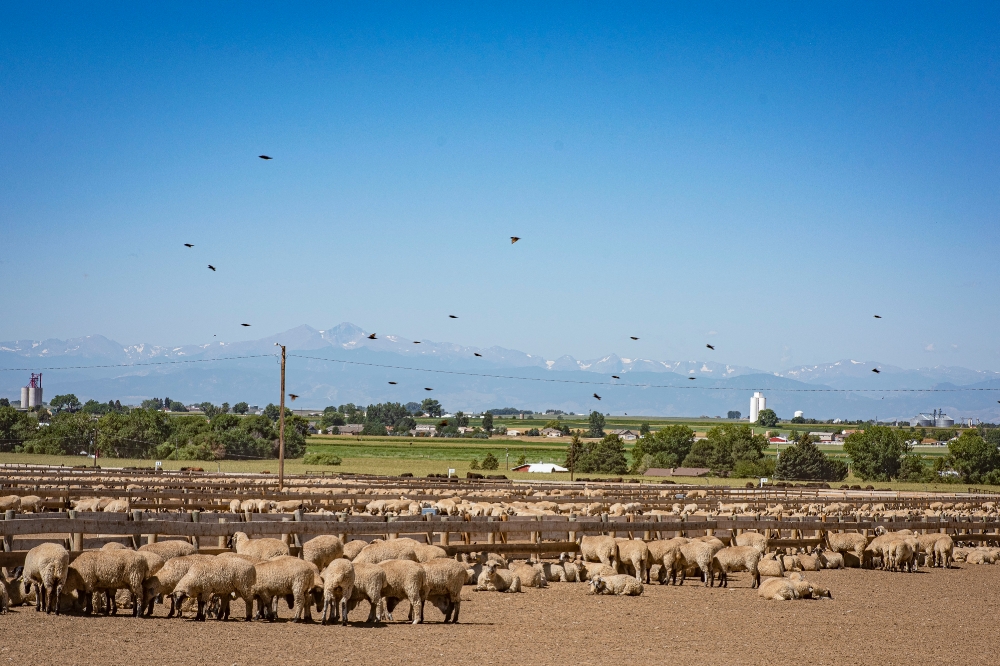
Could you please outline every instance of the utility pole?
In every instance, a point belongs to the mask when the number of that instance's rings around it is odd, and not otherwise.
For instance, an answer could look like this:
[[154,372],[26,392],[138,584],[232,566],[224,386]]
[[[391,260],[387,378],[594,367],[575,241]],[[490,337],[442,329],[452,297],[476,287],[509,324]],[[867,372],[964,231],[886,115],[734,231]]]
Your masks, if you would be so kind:
[[279,410],[279,470],[278,489],[283,491],[285,439],[285,377],[286,355],[286,347],[278,343],[274,343],[281,348],[281,367],[280,386],[281,392]]

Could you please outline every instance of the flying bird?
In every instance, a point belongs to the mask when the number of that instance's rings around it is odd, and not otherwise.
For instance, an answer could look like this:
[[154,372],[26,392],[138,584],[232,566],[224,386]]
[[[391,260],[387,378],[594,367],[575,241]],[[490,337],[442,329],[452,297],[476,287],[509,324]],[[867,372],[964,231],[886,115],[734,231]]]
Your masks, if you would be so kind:
[[288,394],[292,401],[296,400],[299,396],[295,394],[291,393]]
[[375,333],[373,333],[368,336],[368,339],[372,339],[373,340],[377,339]]
[[259,158],[265,160],[269,160],[273,159],[272,157],[265,155],[259,155]]
[[712,350],[715,350],[715,348],[714,346],[710,344],[706,344],[706,347]]
[[246,327],[250,327],[251,325],[246,323],[242,323],[241,326]]
[[693,377],[690,377],[687,379],[691,380],[695,380],[697,378]]
[[510,238],[511,240],[511,244],[513,244],[520,240],[520,237],[515,236],[511,236]]
[[873,368],[872,371],[873,372],[877,374],[879,374],[881,371],[877,368]]
[[449,315],[449,318],[455,319],[459,318],[457,316],[453,315]]
[[474,351],[474,356],[478,357],[482,357],[482,355],[478,353],[475,353]]
[[216,271],[216,268],[212,265],[208,265],[208,268],[214,272]]
[[599,400],[603,399],[598,394],[594,393],[593,396],[595,398]]
[[413,344],[421,344],[421,342],[419,341],[414,341]]
[[612,378],[616,379],[620,379],[620,376],[612,375]]
[[392,381],[387,382],[391,385],[396,385],[397,383],[398,382]]
[[431,391],[434,389],[425,387],[424,390],[427,391]]
[[874,318],[879,319],[883,318],[881,316],[876,314],[875,316],[874,314]]
[[639,338],[634,336],[630,336],[631,339],[634,340],[639,340]]
[[194,245],[189,243],[185,243],[184,246],[188,248],[190,248],[194,247]]

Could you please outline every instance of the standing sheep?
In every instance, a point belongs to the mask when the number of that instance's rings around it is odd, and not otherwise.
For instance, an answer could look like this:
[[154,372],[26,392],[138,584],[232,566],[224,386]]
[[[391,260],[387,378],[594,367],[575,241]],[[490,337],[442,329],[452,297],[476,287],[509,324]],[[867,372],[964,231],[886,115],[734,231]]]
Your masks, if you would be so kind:
[[418,561],[413,542],[408,540],[374,541],[362,549],[352,561],[356,563],[378,564],[384,561],[393,560],[408,560],[414,562]]
[[263,560],[267,560],[272,558],[290,554],[290,550],[287,544],[279,539],[272,538],[250,539],[247,534],[240,532],[236,532],[233,536],[233,542],[236,553],[249,555]]
[[252,592],[264,619],[275,620],[272,601],[284,597],[290,597],[294,609],[293,622],[298,622],[302,620],[311,621],[311,600],[309,596],[315,581],[316,571],[313,564],[292,556],[280,556],[255,565],[256,573]]
[[322,623],[325,625],[340,620],[345,627],[347,623],[348,603],[354,591],[355,571],[352,563],[341,558],[333,560],[324,570],[322,576],[324,583]]
[[713,579],[712,559],[714,554],[710,545],[700,541],[691,541],[680,546],[679,556],[675,560],[670,576],[676,584],[677,571],[681,572],[680,586],[685,582],[689,568],[697,569],[702,574],[705,586],[709,586]]
[[220,620],[228,618],[230,595],[235,594],[244,601],[246,608],[246,621],[252,621],[253,609],[254,587],[256,583],[256,569],[253,565],[238,557],[216,558],[193,563],[174,589],[175,606],[179,608],[187,597],[196,598],[198,602],[198,609],[195,620],[203,622],[206,618],[205,607],[213,594],[218,596],[224,601],[219,616]]
[[59,607],[58,600],[67,579],[69,563],[69,554],[62,545],[53,543],[45,543],[30,549],[26,556],[22,576],[23,585],[31,584],[34,588],[36,603],[36,611],[54,612],[59,615]]
[[157,598],[163,595],[170,595],[171,605],[167,617],[172,618],[176,612],[179,618],[183,614],[180,606],[176,604],[172,594],[177,584],[184,576],[194,563],[214,559],[209,555],[195,554],[170,558],[159,571],[147,578],[144,582],[144,605],[146,617],[152,616]]
[[[831,551],[838,552],[844,555],[845,563],[854,566],[861,566],[864,561],[865,555],[865,549],[868,543],[868,539],[865,535],[858,533],[837,533],[829,532],[824,530],[820,533],[826,539],[827,545]],[[850,560],[847,556],[851,556]]]
[[[135,599],[143,599],[143,583],[148,575],[148,565],[145,558],[130,550],[111,550],[107,551],[87,551],[80,554],[69,566],[63,592],[68,593],[75,591],[85,593],[85,613],[89,614],[93,611],[92,597],[95,592],[104,592],[107,601],[105,614],[112,610],[111,597],[116,590],[124,588],[129,590]],[[132,616],[138,616],[141,604],[135,603]],[[76,572],[76,577],[69,572]]]
[[580,552],[584,561],[591,562],[598,562],[617,569],[618,549],[615,539],[609,536],[581,536],[579,540]]
[[340,538],[334,535],[319,535],[305,542],[302,548],[302,556],[304,560],[313,564],[322,572],[333,560],[343,557],[344,552],[344,546]]
[[369,545],[367,541],[356,539],[344,544],[342,557],[349,560],[353,560],[365,547]]
[[415,561],[398,559],[380,561],[378,564],[385,573],[386,578],[382,593],[388,618],[393,622],[392,611],[401,599],[407,599],[411,607],[410,613],[413,619],[413,624],[418,624],[423,622],[422,611],[424,600],[424,592],[427,588],[426,574],[422,566]]
[[[616,539],[619,561],[619,570],[623,573],[632,573],[638,581],[647,580],[647,571],[650,561],[650,552],[646,543],[640,540],[636,540],[620,538]],[[631,567],[632,572],[628,571]]]
[[757,588],[760,584],[760,575],[758,566],[762,553],[754,546],[735,546],[722,549],[716,553],[712,560],[712,579],[717,571],[721,587],[728,587],[728,572],[747,571],[751,574],[752,583],[751,588]]
[[354,575],[354,588],[347,605],[347,613],[351,611],[362,601],[367,601],[370,605],[370,611],[366,623],[370,624],[382,620],[379,614],[382,596],[382,591],[385,586],[386,576],[382,568],[377,564],[353,563]]
[[445,616],[444,622],[458,623],[459,614],[461,603],[461,591],[466,579],[466,570],[462,564],[452,559],[438,558],[422,564],[426,578],[426,588],[424,592],[424,600],[433,603]]

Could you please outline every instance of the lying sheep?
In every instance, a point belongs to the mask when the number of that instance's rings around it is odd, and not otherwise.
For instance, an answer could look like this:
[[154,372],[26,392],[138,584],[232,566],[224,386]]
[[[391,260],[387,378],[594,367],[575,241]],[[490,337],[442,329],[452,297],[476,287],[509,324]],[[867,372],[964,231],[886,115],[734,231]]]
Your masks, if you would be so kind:
[[541,571],[530,564],[525,562],[516,562],[510,565],[510,569],[516,577],[520,579],[522,589],[531,587],[538,588],[547,587],[547,580]]
[[379,614],[381,604],[382,592],[386,582],[386,576],[384,570],[377,564],[356,563],[352,565],[354,572],[354,588],[347,605],[347,613],[351,612],[361,601],[367,601],[370,605],[370,611],[366,623],[370,624],[382,620]]
[[763,582],[758,590],[758,595],[767,600],[794,600],[803,598],[803,594],[807,595],[811,595],[811,587],[787,578],[770,578]]
[[[462,564],[452,559],[437,558],[421,564],[425,573],[426,587],[423,592],[424,600],[433,603],[445,616],[444,622],[458,623],[459,614],[461,603],[461,591],[466,579],[466,571]],[[424,615],[421,609],[421,617]]]
[[[143,583],[148,575],[148,565],[145,558],[130,550],[84,551],[69,566],[63,592],[67,594],[74,592],[85,594],[85,613],[90,614],[93,610],[92,597],[94,593],[104,592],[107,602],[105,613],[113,609],[112,599],[113,593],[119,589],[128,589],[135,599],[143,599]],[[138,616],[141,604],[136,603],[133,609],[133,616]]]
[[579,562],[578,565],[581,574],[580,578],[581,582],[590,580],[598,576],[607,576],[618,575],[618,571],[613,567],[600,563],[595,563]]
[[769,557],[766,555],[758,562],[758,571],[761,577],[773,577],[782,578],[785,574],[785,569],[782,560],[776,557]]
[[630,575],[622,574],[610,576],[598,576],[590,580],[590,594],[596,594],[626,596],[640,596],[643,592],[643,583]]
[[619,570],[623,573],[632,573],[638,581],[647,580],[647,568],[649,564],[650,554],[648,547],[644,541],[620,538],[616,539],[619,562]]
[[355,571],[352,563],[343,559],[334,559],[323,571],[322,576],[324,583],[323,608],[322,621],[324,625],[340,620],[345,627],[347,623],[348,603],[353,593],[355,578]]
[[54,610],[58,616],[59,608],[58,600],[67,579],[69,563],[69,554],[62,545],[53,543],[44,543],[29,550],[26,556],[22,576],[23,585],[30,585],[34,588],[36,603],[36,611],[44,611],[49,614]]
[[618,551],[618,547],[615,539],[609,536],[581,536],[579,540],[580,552],[583,560],[589,562],[600,562],[605,565],[613,568],[617,568]]
[[491,591],[516,593],[521,592],[521,586],[520,579],[509,570],[500,568],[497,562],[491,560],[484,567],[478,579],[475,591]]
[[313,587],[317,573],[313,564],[292,556],[281,556],[253,565],[256,570],[252,594],[257,601],[260,614],[264,619],[273,620],[275,616],[272,606],[272,601],[284,597],[291,597],[293,612],[293,622],[298,622],[302,620],[311,621],[311,600],[309,596]]
[[256,571],[255,566],[239,557],[216,557],[208,560],[193,563],[174,589],[175,606],[180,607],[186,598],[197,598],[198,608],[195,620],[204,622],[206,618],[205,607],[213,594],[218,596],[224,601],[218,617],[221,621],[228,618],[230,595],[234,594],[245,602],[246,610],[246,621],[252,621],[252,614]]
[[754,546],[734,546],[732,547],[724,548],[717,552],[712,559],[710,579],[714,579],[715,573],[719,574],[720,587],[728,587],[728,572],[747,571],[751,574],[751,588],[757,588],[760,584],[759,562],[761,557],[761,552]]
[[818,555],[822,567],[826,569],[841,569],[845,568],[845,562],[843,554],[838,552],[824,551],[820,551]]
[[269,538],[251,539],[246,533],[240,532],[236,532],[233,536],[233,542],[236,553],[249,555],[263,560],[267,560],[276,557],[290,555],[290,548],[281,539]]
[[423,567],[415,561],[399,559],[383,560],[378,563],[385,573],[385,584],[382,591],[387,617],[393,622],[392,611],[401,599],[407,599],[410,604],[413,624],[418,624],[423,622],[422,610],[425,599],[424,594],[427,587],[426,573]]
[[152,616],[157,598],[166,595],[170,595],[171,607],[166,617],[171,618],[176,614],[180,618],[183,614],[180,604],[176,604],[172,594],[177,584],[184,576],[194,563],[214,559],[209,555],[195,554],[170,558],[159,571],[147,578],[143,585],[144,591],[143,602],[146,617]]
[[344,552],[344,545],[339,537],[332,535],[320,535],[307,540],[302,547],[302,559],[315,565],[321,571],[325,570],[331,562],[343,556]]
[[152,552],[158,555],[165,560],[169,560],[173,558],[187,556],[195,554],[197,550],[193,544],[183,540],[172,539],[144,545],[139,548],[139,552]]

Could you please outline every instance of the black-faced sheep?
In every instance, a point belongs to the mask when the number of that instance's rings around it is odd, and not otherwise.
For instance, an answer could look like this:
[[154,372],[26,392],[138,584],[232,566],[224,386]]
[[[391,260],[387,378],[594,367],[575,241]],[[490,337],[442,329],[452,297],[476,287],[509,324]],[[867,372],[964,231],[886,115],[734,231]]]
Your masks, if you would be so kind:
[[59,605],[58,600],[67,578],[69,563],[69,553],[62,545],[53,543],[45,543],[30,549],[26,556],[22,575],[22,579],[25,585],[30,585],[34,587],[36,603],[36,611],[54,612],[59,615]]
[[378,564],[385,573],[386,578],[382,593],[388,618],[392,621],[392,611],[402,599],[408,600],[411,607],[410,613],[414,624],[423,623],[422,611],[424,600],[424,592],[427,587],[426,575],[423,567],[415,561],[399,559],[382,560]]
[[426,577],[426,587],[423,592],[424,600],[433,603],[445,616],[444,622],[457,623],[461,604],[461,591],[466,579],[466,570],[462,564],[452,559],[438,558],[421,564],[424,569]]
[[353,593],[355,580],[354,564],[341,558],[332,560],[323,572],[324,589],[322,621],[323,625],[340,620],[346,627],[348,611],[348,603]]

